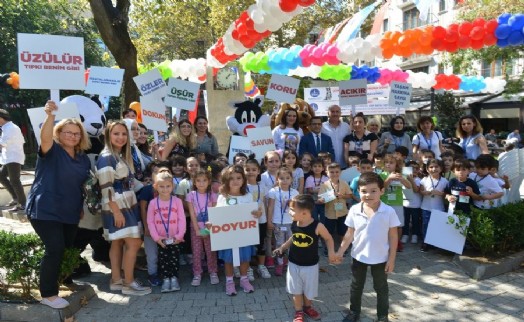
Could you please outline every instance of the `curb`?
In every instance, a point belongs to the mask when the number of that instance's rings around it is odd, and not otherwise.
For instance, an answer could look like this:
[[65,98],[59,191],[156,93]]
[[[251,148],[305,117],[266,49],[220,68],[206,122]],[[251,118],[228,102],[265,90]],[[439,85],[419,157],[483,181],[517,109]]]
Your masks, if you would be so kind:
[[19,321],[30,322],[37,321],[62,322],[67,319],[73,321],[74,314],[80,310],[82,306],[86,304],[89,299],[93,298],[96,294],[92,286],[86,283],[82,284],[78,283],[80,289],[75,291],[70,295],[64,298],[71,304],[66,309],[54,309],[44,305],[39,304],[12,304],[2,303],[0,307],[0,321]]
[[502,258],[494,263],[481,263],[470,257],[459,255],[455,255],[453,258],[453,262],[463,269],[466,274],[476,280],[488,279],[517,269],[524,261],[524,250],[506,257]]

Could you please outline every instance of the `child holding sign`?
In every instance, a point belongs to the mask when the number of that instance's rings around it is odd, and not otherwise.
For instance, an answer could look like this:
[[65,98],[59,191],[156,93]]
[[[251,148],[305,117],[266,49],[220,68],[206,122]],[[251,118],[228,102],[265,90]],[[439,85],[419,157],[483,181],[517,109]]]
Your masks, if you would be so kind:
[[[222,180],[221,193],[218,198],[217,203],[217,207],[222,207],[244,203],[253,203],[253,196],[247,190],[247,182],[243,167],[236,165],[232,165],[223,170],[222,175]],[[251,257],[255,255],[255,251],[253,246],[239,247],[240,257],[240,285],[245,293],[250,293],[254,292],[254,288],[249,281],[247,274]],[[218,251],[219,258],[223,260],[224,264],[226,279],[226,295],[233,296],[237,294],[234,281],[233,253],[232,249]],[[259,209],[252,212],[254,218],[259,218],[263,212]],[[207,226],[210,227],[211,223],[207,222]]]
[[184,242],[184,234],[186,230],[186,222],[183,205],[180,199],[172,195],[173,187],[173,178],[171,174],[167,172],[160,172],[156,177],[154,188],[158,193],[158,197],[150,201],[147,214],[147,221],[151,237],[158,245],[158,262],[159,272],[163,279],[163,283],[161,287],[161,292],[168,292],[181,290],[178,280],[179,258],[179,248],[178,244]]
[[211,172],[199,169],[193,177],[193,190],[185,197],[191,220],[190,228],[191,232],[191,245],[193,257],[193,279],[191,283],[192,286],[200,286],[202,277],[202,260],[203,254],[202,250],[204,247],[207,262],[208,270],[210,274],[210,280],[211,284],[219,284],[216,252],[211,251],[211,245],[209,235],[209,231],[205,228],[205,224],[208,220],[208,207],[212,207],[216,206],[217,200],[217,195],[211,191]]

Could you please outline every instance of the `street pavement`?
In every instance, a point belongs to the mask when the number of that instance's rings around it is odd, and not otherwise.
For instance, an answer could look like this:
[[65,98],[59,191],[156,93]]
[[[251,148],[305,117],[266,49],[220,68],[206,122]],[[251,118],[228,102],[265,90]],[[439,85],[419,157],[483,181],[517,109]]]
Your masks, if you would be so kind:
[[[390,300],[390,321],[524,321],[524,268],[483,281],[474,281],[452,262],[453,254],[435,250],[421,254],[416,245],[407,244],[403,253],[398,253],[395,271],[389,278]],[[256,291],[251,294],[244,294],[238,286],[239,295],[229,298],[224,292],[224,275],[220,274],[221,281],[220,285],[210,285],[208,275],[204,276],[200,287],[191,287],[191,266],[182,266],[180,273],[181,291],[161,294],[159,287],[155,287],[152,294],[140,297],[123,295],[109,290],[109,266],[91,260],[89,247],[83,255],[90,261],[93,272],[90,276],[79,280],[91,284],[98,294],[76,313],[76,320],[82,322],[130,322],[149,321],[153,322],[176,321],[292,321],[293,309],[291,297],[285,292],[285,277],[273,277],[267,280],[257,278],[254,284]],[[322,256],[319,295],[313,305],[322,313],[322,321],[341,321],[349,307],[350,268],[348,258],[339,266],[329,266]],[[376,297],[369,273],[363,296],[362,321],[369,322],[376,319]],[[32,231],[29,224],[0,217],[0,229],[22,232]],[[145,283],[147,274],[138,270],[135,275]]]

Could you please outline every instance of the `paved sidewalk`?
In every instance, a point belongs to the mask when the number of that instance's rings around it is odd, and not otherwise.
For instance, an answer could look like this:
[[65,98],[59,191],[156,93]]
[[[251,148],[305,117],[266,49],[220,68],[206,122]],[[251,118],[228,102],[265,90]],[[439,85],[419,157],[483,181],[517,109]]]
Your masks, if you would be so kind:
[[[406,245],[405,251],[398,254],[395,272],[389,277],[390,295],[390,321],[524,321],[524,268],[487,280],[477,282],[465,275],[461,269],[451,262],[452,255],[446,252],[432,251],[428,253],[420,253],[415,245]],[[90,261],[94,273],[81,281],[90,283],[97,291],[97,297],[92,298],[76,315],[77,322],[100,322],[105,321],[118,322],[159,321],[291,321],[293,312],[291,297],[285,292],[285,277],[273,277],[268,280],[257,279],[254,283],[256,290],[251,294],[240,293],[234,297],[225,296],[223,273],[220,285],[210,285],[208,276],[204,276],[201,287],[191,287],[190,266],[182,266],[180,279],[182,288],[180,292],[161,294],[158,287],[154,288],[153,294],[141,297],[125,296],[108,290],[109,268],[101,264]],[[322,257],[320,280],[319,296],[314,305],[322,314],[322,321],[341,321],[349,305],[349,290],[350,280],[349,259],[339,266],[329,266]],[[375,311],[376,297],[369,273],[363,298],[362,322],[369,322],[376,318]],[[27,230],[27,225],[0,217],[0,229]],[[145,281],[146,273],[137,271],[137,277]],[[83,255],[90,258],[89,248]]]

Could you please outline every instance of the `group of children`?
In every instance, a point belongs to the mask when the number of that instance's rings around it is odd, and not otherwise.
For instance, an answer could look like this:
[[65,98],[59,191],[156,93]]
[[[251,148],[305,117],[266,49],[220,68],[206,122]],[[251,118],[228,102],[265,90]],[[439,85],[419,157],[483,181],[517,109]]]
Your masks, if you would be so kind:
[[[444,152],[438,161],[429,149],[421,151],[419,161],[406,161],[408,149],[400,146],[393,154],[375,155],[373,162],[354,153],[348,156],[349,168],[342,170],[338,163],[333,163],[329,154],[322,153],[316,158],[307,153],[299,157],[294,151],[285,151],[282,156],[276,151],[267,152],[263,160],[264,172],[258,161],[239,153],[234,158],[234,164],[229,166],[217,160],[205,165],[195,158],[173,157],[170,164],[154,161],[149,165],[154,185],[144,187],[139,196],[144,232],[144,240],[151,285],[161,285],[162,293],[181,289],[178,280],[179,260],[192,261],[193,280],[190,285],[199,286],[202,280],[204,258],[211,284],[219,284],[218,261],[224,263],[226,295],[237,295],[234,277],[240,277],[240,286],[245,293],[253,292],[254,271],[249,264],[255,260],[257,274],[263,278],[271,278],[268,268],[274,267],[274,276],[283,275],[287,264],[287,289],[293,296],[296,313],[294,321],[302,321],[305,315],[317,320],[321,315],[311,307],[311,300],[316,296],[318,287],[318,249],[323,247],[319,237],[324,239],[323,248],[331,263],[340,263],[351,244],[352,269],[351,310],[345,321],[355,321],[359,319],[361,298],[367,266],[371,267],[378,299],[377,310],[380,321],[387,321],[387,280],[385,274],[393,270],[396,252],[402,250],[404,242],[417,243],[425,237],[432,210],[445,210],[448,206],[467,213],[472,205],[481,208],[495,207],[508,181],[496,177],[497,162],[492,156],[482,155],[474,162],[475,172],[469,160],[455,159],[452,153]],[[240,248],[240,268],[233,267],[232,250],[210,251],[208,208],[255,202],[259,207],[251,213],[259,221],[260,244]],[[421,251],[427,251],[428,245],[422,243]],[[335,254],[335,242],[340,246]]]

